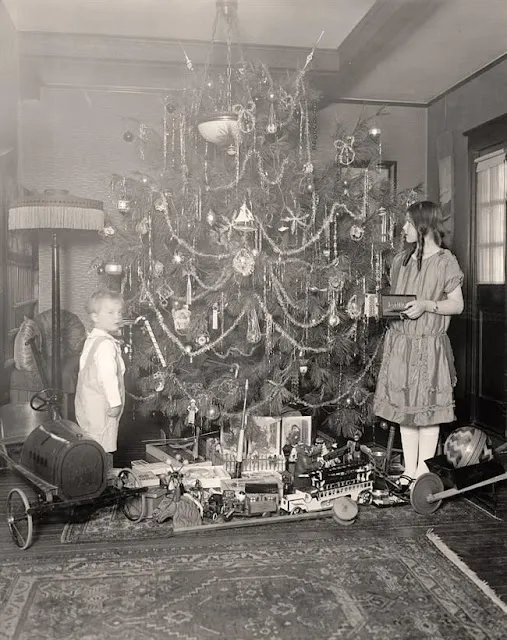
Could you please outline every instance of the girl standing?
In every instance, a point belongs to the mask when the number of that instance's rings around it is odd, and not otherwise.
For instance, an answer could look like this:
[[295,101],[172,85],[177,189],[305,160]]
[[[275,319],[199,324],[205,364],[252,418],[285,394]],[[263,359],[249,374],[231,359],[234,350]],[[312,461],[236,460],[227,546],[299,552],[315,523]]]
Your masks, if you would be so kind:
[[415,479],[428,471],[425,460],[434,457],[438,441],[440,424],[455,420],[453,394],[456,378],[453,353],[447,333],[451,316],[461,314],[464,306],[462,292],[463,274],[454,255],[442,247],[443,231],[441,210],[437,205],[429,201],[413,203],[409,208],[403,229],[407,243],[412,244],[411,248],[394,257],[391,273],[391,294],[415,294],[417,299],[407,304],[400,320],[392,321],[386,334],[383,356],[374,401],[374,414],[386,420],[399,424],[405,465],[404,476]]

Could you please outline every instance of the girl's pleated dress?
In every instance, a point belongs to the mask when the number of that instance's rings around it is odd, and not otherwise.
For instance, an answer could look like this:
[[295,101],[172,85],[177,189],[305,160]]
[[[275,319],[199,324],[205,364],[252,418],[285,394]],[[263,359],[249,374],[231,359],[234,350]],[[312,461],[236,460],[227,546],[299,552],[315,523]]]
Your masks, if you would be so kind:
[[[453,353],[447,332],[451,317],[425,312],[416,320],[391,320],[385,338],[383,356],[374,399],[374,414],[384,419],[405,426],[427,426],[451,422],[455,419],[453,391],[456,381]],[[448,250],[442,249],[436,253],[422,260],[422,269],[418,272],[416,259],[411,256],[407,265],[403,266],[404,253],[395,256],[391,272],[391,294],[415,294],[419,300],[444,301],[448,294],[463,283],[463,274],[454,255]]]

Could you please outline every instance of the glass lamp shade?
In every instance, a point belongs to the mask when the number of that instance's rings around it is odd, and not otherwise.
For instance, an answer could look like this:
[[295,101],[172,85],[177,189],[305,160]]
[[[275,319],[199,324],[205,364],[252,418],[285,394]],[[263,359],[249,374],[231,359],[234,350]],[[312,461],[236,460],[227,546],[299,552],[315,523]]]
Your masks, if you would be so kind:
[[235,155],[235,145],[239,137],[239,128],[236,114],[226,112],[222,112],[202,116],[198,122],[198,129],[202,137],[207,141],[218,146],[226,146],[228,154]]
[[109,262],[111,263],[105,263],[104,265],[104,269],[105,273],[109,275],[113,275],[117,276],[122,275],[123,269],[122,265],[118,263]]

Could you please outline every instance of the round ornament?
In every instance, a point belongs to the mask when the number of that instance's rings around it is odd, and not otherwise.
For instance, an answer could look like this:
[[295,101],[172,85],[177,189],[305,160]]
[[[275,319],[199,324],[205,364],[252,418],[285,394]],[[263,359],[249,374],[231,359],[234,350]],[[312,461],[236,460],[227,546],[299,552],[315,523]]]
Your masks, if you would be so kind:
[[216,405],[212,405],[207,412],[207,418],[210,420],[214,420],[218,419],[220,415],[220,411],[218,407]]
[[129,130],[128,130],[124,132],[123,137],[124,141],[129,142],[129,143],[133,141],[134,137],[134,134]]
[[209,341],[209,336],[206,334],[201,334],[196,337],[196,344],[200,347],[202,347],[206,345]]
[[356,320],[361,317],[362,309],[356,295],[353,295],[350,299],[347,305],[347,314],[351,319]]
[[105,269],[104,265],[98,265],[97,268],[97,274],[100,275],[104,275],[105,273]]
[[275,134],[277,130],[277,125],[273,123],[269,123],[266,129],[269,134]]
[[493,459],[493,450],[491,442],[486,433],[480,429],[472,426],[465,426],[454,430],[449,436],[445,442],[444,447],[444,454],[449,462],[453,467],[459,468],[473,465]]
[[164,197],[157,197],[154,203],[154,207],[156,211],[161,212],[162,212],[166,211],[167,207],[167,203]]
[[164,390],[165,386],[165,376],[163,372],[160,371],[155,373],[153,377],[154,383],[154,390],[157,392],[161,392]]
[[253,273],[255,265],[255,258],[250,250],[246,248],[242,248],[233,258],[233,267],[236,272],[245,277],[250,275]]
[[368,133],[371,138],[376,141],[381,138],[381,129],[378,127],[373,127],[369,129]]
[[338,316],[335,314],[331,314],[328,319],[328,322],[329,326],[334,328],[340,324],[340,320]]
[[351,239],[355,241],[359,241],[363,238],[364,234],[364,227],[357,225],[352,225],[349,232]]
[[155,260],[152,266],[153,275],[157,278],[162,276],[164,272],[164,265],[161,261]]
[[108,225],[109,226],[104,227],[102,231],[103,235],[107,236],[111,236],[115,234],[116,232],[114,228],[112,226]]

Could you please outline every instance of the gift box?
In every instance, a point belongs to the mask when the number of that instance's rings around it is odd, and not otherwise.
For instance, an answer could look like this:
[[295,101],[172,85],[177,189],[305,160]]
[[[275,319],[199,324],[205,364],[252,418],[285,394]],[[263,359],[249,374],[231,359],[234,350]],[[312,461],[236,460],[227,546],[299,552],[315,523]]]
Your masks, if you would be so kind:
[[381,318],[388,319],[400,319],[400,315],[403,311],[408,303],[416,300],[416,296],[409,294],[389,294],[387,295],[381,295],[379,303],[379,314]]
[[162,500],[167,494],[167,488],[159,486],[155,488],[150,489],[142,494],[142,499],[144,503],[144,518],[152,518],[154,510],[158,507]]

